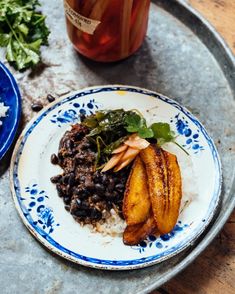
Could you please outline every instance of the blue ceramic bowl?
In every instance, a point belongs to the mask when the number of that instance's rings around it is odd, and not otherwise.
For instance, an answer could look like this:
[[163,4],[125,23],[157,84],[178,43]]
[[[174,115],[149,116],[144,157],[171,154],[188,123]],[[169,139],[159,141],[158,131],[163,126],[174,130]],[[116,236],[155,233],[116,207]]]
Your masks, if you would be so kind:
[[1,118],[3,124],[0,128],[0,161],[10,147],[14,139],[19,124],[21,111],[21,98],[18,86],[13,76],[7,68],[0,62],[0,102],[9,107],[6,118]]

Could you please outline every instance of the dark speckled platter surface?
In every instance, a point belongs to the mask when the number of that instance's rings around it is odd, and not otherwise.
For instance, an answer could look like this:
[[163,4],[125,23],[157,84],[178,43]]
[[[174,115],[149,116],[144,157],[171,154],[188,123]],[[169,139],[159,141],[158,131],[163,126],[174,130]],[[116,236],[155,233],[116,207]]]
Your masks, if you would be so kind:
[[206,128],[216,144],[221,158],[223,169],[223,189],[221,205],[214,221],[201,238],[187,250],[169,260],[145,269],[123,272],[110,272],[99,270],[95,270],[72,264],[49,253],[30,235],[20,220],[15,209],[10,193],[8,168],[9,164],[8,158],[1,162],[0,195],[0,213],[1,217],[0,228],[1,247],[0,254],[0,273],[1,293],[98,293],[147,293],[159,286],[178,273],[197,257],[216,235],[226,221],[234,207],[235,202],[234,193],[235,131],[234,127],[235,107],[235,64],[234,57],[214,30],[182,0],[157,0],[152,2],[148,33],[142,48],[132,57],[122,62],[110,65],[94,63],[79,57],[72,47],[67,38],[64,19],[62,0],[43,1],[42,10],[48,16],[47,21],[51,30],[50,41],[50,46],[43,49],[43,63],[37,71],[20,73],[12,71],[19,85],[23,101],[22,126],[33,116],[30,106],[32,102],[40,99],[44,104],[48,104],[46,97],[48,93],[58,96],[88,86],[111,84],[122,84],[138,86],[159,92],[174,99],[191,110],[193,114],[197,116]]

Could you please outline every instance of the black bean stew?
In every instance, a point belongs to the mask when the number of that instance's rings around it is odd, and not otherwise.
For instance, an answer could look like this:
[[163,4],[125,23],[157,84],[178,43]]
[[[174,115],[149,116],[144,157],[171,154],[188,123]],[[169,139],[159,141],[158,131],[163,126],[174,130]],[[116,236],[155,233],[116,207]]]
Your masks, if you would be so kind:
[[51,159],[51,164],[57,164],[63,169],[63,173],[55,176],[51,178],[51,182],[55,184],[59,197],[63,198],[65,209],[69,211],[77,222],[84,224],[91,224],[95,225],[97,221],[105,221],[110,214],[112,207],[122,218],[122,204],[125,187],[129,172],[129,167],[125,168],[117,173],[111,171],[103,173],[99,170],[95,170],[95,161],[97,153],[96,145],[86,137],[90,130],[85,126],[81,124],[74,124],[71,130],[66,132],[60,141],[58,154],[52,154]]

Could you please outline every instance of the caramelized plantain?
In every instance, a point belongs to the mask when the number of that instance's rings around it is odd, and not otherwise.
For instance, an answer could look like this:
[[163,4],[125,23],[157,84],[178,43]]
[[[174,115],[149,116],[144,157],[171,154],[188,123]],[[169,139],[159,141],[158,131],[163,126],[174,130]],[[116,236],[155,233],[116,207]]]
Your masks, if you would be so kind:
[[131,225],[127,226],[123,234],[123,240],[124,244],[129,245],[137,245],[149,235],[153,233],[155,235],[157,231],[157,228],[155,220],[152,213],[148,216],[148,217],[145,222],[134,225]]
[[122,209],[124,217],[128,225],[133,225],[144,222],[148,217],[151,205],[148,189],[147,182],[147,176],[144,165],[140,157],[137,156],[132,167],[126,186],[123,203],[123,209]]
[[151,145],[145,149],[141,151],[140,155],[145,165],[147,171],[149,192],[151,201],[154,218],[157,224],[158,231],[162,234],[169,233],[174,227],[177,221],[179,213],[180,203],[182,196],[182,190],[181,175],[179,167],[176,156],[160,148],[155,145]]

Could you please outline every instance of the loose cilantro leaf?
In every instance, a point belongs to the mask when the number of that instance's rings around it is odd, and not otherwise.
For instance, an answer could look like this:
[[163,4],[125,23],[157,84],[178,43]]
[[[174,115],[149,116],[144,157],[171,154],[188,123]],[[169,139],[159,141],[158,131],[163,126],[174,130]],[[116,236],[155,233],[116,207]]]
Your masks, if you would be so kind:
[[34,29],[29,31],[32,36],[32,40],[35,40],[33,41],[40,39],[42,40],[42,45],[48,45],[48,36],[50,33],[49,29],[48,28],[45,23],[45,21],[46,17],[43,15],[39,13],[35,13],[32,15],[32,19],[31,19],[34,26]]
[[144,128],[140,128],[138,131],[138,135],[142,138],[152,138],[154,134],[151,128],[143,127]]
[[37,64],[40,60],[40,49],[41,45],[48,45],[48,39],[49,31],[45,23],[45,16],[35,11],[39,3],[37,0],[0,0],[0,47],[6,47],[6,58],[17,70],[22,70]]
[[126,126],[126,130],[129,132],[138,132],[139,128],[140,128],[144,126],[144,122],[143,120],[138,114],[134,113],[133,114],[129,114],[125,119]]
[[0,47],[6,47],[8,44],[10,40],[10,34],[0,33]]
[[175,135],[173,131],[171,131],[170,126],[168,123],[157,122],[159,123],[153,123],[151,126],[151,128],[153,132],[154,136],[153,137],[158,140],[159,145],[161,145],[167,142],[173,141],[175,137]]
[[170,125],[167,123],[158,122],[151,125],[151,129],[152,129],[154,135],[153,137],[157,140],[157,144],[161,147],[164,143],[171,142],[175,144],[181,149],[188,155],[189,155],[187,151],[180,145],[175,141],[176,137],[174,132],[170,129]]
[[142,117],[139,115],[135,113],[131,113],[126,117],[125,121],[126,125],[126,130],[131,133],[133,133],[137,132],[140,137],[143,138],[151,138],[153,137],[153,133],[152,129],[147,127],[146,120]]

